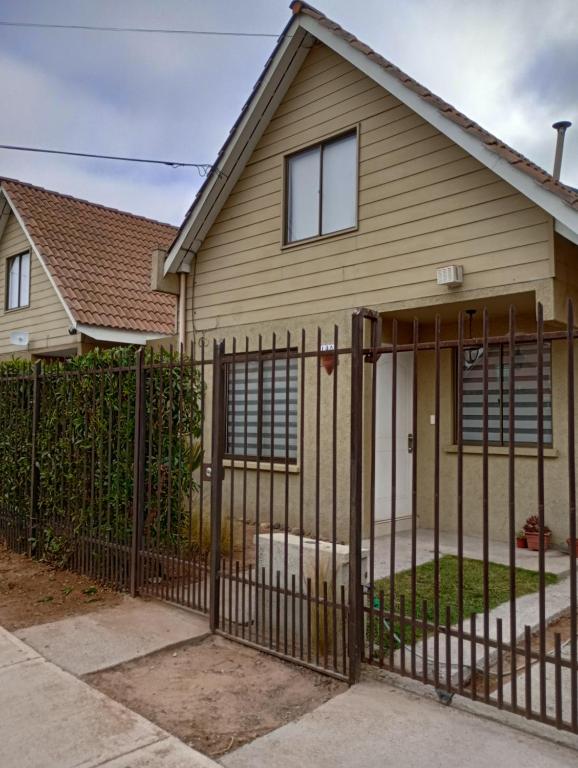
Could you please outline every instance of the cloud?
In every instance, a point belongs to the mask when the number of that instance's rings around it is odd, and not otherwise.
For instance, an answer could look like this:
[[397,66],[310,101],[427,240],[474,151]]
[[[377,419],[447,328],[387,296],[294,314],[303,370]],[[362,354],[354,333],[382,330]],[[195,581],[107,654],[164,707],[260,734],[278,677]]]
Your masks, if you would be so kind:
[[[275,44],[273,39],[216,38],[83,33],[1,29],[0,34],[0,82],[3,104],[0,114],[0,142],[212,163]],[[550,170],[556,137],[550,123],[565,117],[576,124],[568,133],[562,179],[578,187],[578,101],[576,71],[578,60],[578,19],[573,0],[477,0],[364,0],[362,7],[347,0],[317,0],[322,9],[407,72],[501,138]],[[179,224],[201,182],[194,171],[0,152],[0,173]],[[154,0],[99,0],[98,6],[79,0],[51,0],[49,15],[45,0],[3,0],[2,18],[75,23],[175,27],[280,32],[288,19],[288,0],[256,0],[249,6],[229,0],[164,0],[162,5]]]

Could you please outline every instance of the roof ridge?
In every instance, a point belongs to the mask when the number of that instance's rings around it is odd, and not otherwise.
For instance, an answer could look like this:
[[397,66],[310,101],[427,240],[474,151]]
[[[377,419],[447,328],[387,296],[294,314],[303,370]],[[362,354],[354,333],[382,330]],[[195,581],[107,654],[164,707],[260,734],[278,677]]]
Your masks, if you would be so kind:
[[14,178],[5,176],[0,176],[0,188],[5,183],[20,185],[24,187],[37,190],[47,194],[66,199],[85,205],[105,211],[152,223],[153,224],[169,228],[176,231],[178,226],[128,211],[116,208],[82,198],[69,194],[50,189]]
[[[558,189],[559,196],[564,196],[565,201],[573,208],[578,208],[578,193],[575,188],[561,181],[518,150],[509,145],[415,79],[369,46],[318,9],[303,0],[294,0],[289,4],[293,15],[303,14],[312,18],[338,36],[344,39],[353,47],[362,52],[397,78],[401,83],[438,109],[445,118],[457,124],[470,133],[477,133],[479,138],[489,148],[505,157],[513,165],[529,166],[543,178],[539,179],[534,176],[534,180],[551,191]],[[513,154],[515,159],[510,158]]]

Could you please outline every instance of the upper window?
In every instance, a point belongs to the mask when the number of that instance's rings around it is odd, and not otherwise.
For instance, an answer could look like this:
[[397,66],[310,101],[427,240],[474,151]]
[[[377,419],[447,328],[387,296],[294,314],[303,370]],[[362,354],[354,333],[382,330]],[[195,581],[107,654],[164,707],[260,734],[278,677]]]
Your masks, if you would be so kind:
[[297,457],[297,360],[293,358],[269,358],[227,364],[227,410],[226,455],[233,458],[270,459],[295,462]]
[[357,134],[354,132],[320,144],[288,157],[287,161],[286,214],[285,242],[290,243],[336,232],[354,227],[357,222]]
[[[516,445],[537,445],[538,437],[537,345],[533,343],[519,343],[515,350],[514,393],[515,420],[514,427],[514,441]],[[509,402],[510,386],[509,353],[508,345],[497,344],[489,346],[488,353],[488,444],[501,446],[509,444]],[[483,440],[483,373],[484,369],[483,352],[481,348],[463,362],[463,413],[462,434],[464,443],[481,444]],[[545,445],[552,445],[552,399],[551,376],[551,345],[546,342],[543,347],[543,432]]]
[[29,304],[30,280],[30,254],[27,252],[7,259],[7,279],[6,302],[6,309],[10,310],[28,306]]

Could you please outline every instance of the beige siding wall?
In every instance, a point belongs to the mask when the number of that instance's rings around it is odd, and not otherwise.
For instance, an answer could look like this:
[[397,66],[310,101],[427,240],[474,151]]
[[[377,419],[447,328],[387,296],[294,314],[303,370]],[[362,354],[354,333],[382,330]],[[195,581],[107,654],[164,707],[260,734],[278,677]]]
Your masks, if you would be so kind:
[[[65,349],[75,346],[74,340],[68,333],[69,319],[42,266],[31,250],[27,239],[15,217],[11,214],[0,241],[0,357],[23,356],[22,350],[10,344],[10,332],[24,330],[30,333],[30,343],[28,354],[40,354],[46,350]],[[30,305],[26,308],[9,311],[5,310],[6,280],[6,259],[25,251],[31,251],[31,268]]]
[[[195,327],[200,330],[296,318],[364,305],[383,310],[393,302],[427,302],[458,299],[465,292],[527,289],[529,282],[551,278],[554,272],[552,218],[344,60],[320,44],[311,51],[200,250],[195,271]],[[357,124],[360,138],[359,195],[359,224],[358,231],[288,248],[281,247],[284,155]],[[447,263],[463,263],[465,274],[464,290],[449,292],[435,284],[435,268]],[[188,330],[192,321],[191,279],[189,280]]]

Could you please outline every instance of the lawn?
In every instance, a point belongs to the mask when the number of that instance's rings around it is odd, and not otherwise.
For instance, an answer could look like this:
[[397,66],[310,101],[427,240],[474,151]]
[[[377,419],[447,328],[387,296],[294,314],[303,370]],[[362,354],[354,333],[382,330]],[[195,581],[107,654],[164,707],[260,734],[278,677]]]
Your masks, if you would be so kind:
[[[458,622],[458,557],[451,555],[443,555],[439,561],[439,607],[440,624],[445,625],[446,605],[450,607],[452,625]],[[468,620],[472,613],[483,613],[484,607],[483,574],[483,561],[463,558],[463,619]],[[423,618],[422,601],[427,600],[427,620],[433,622],[434,616],[434,562],[430,561],[417,567],[416,572],[416,617],[419,621]],[[489,563],[489,608],[491,609],[509,600],[509,567],[501,564]],[[400,596],[405,595],[405,616],[412,617],[411,586],[411,571],[407,570],[396,574],[394,582],[394,609],[399,612]],[[521,597],[539,590],[539,573],[517,567],[516,572],[516,596]],[[374,607],[379,610],[380,601],[379,594],[383,591],[384,620],[388,619],[390,579],[383,579],[375,582]],[[374,643],[379,644],[379,617],[375,616],[374,625]],[[404,645],[411,641],[411,627],[407,623],[404,628]],[[558,576],[546,572],[545,579],[546,586],[555,583]],[[388,629],[383,629],[383,644],[388,647]],[[399,638],[401,630],[399,623],[395,623],[395,632]],[[421,637],[421,629],[418,625],[416,629],[416,638]]]

